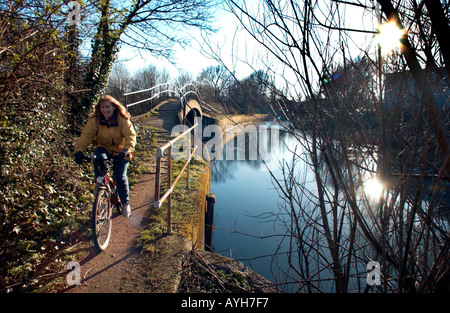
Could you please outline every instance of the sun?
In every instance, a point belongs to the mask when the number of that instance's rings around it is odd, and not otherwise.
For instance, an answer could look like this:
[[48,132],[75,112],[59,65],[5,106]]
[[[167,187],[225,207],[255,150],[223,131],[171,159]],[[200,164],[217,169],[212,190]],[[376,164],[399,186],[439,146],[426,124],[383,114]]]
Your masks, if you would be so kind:
[[400,38],[405,34],[404,30],[399,28],[395,22],[390,22],[379,26],[379,32],[377,36],[377,41],[380,45],[383,53],[386,53],[401,47]]
[[375,178],[371,178],[364,182],[364,190],[367,196],[372,199],[376,199],[380,197],[382,195],[383,191],[383,186],[381,182],[377,179]]

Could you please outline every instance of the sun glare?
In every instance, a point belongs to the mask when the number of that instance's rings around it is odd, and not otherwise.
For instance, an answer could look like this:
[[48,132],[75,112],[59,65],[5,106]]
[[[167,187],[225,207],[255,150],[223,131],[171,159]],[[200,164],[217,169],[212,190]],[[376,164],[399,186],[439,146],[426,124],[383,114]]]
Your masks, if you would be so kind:
[[404,34],[404,30],[400,29],[395,22],[391,22],[379,26],[379,33],[377,36],[377,40],[381,47],[383,53],[387,53],[390,51],[400,47],[401,43],[400,44],[400,39]]
[[381,183],[378,179],[374,178],[369,178],[364,184],[364,190],[367,196],[373,199],[376,199],[380,197],[383,191],[383,187]]

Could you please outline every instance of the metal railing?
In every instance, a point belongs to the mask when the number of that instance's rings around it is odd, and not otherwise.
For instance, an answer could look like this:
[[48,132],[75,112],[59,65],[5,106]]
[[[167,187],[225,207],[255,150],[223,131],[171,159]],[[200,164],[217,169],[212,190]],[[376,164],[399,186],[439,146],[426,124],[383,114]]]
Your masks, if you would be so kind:
[[[171,235],[172,229],[172,201],[171,197],[174,189],[184,171],[187,169],[186,177],[187,188],[190,188],[190,177],[189,164],[198,147],[196,144],[192,150],[191,142],[193,142],[190,137],[190,132],[199,125],[196,123],[194,125],[176,137],[157,149],[156,170],[154,202],[153,204],[154,208],[160,208],[163,203],[167,200],[167,233]],[[172,181],[172,152],[173,144],[185,136],[187,137],[186,161],[176,178]],[[166,151],[167,151],[167,189],[164,194],[160,197],[161,181],[161,161]]]
[[202,101],[200,93],[196,85],[189,83],[180,88],[180,92],[182,92],[184,97],[186,101],[190,98],[190,95],[193,95],[201,106]]
[[202,102],[202,111],[205,112],[205,111],[211,116],[215,117],[219,116],[224,115],[224,113],[219,111],[207,103],[203,101]]
[[[180,111],[183,111],[183,115],[186,116],[186,106],[192,109],[188,104],[188,100],[193,97],[195,98],[200,105],[203,111],[204,109],[210,116],[216,116],[223,115],[223,113],[214,108],[210,105],[202,100],[200,93],[196,85],[192,84],[187,84],[180,88],[175,85],[171,83],[163,83],[150,88],[136,91],[129,92],[124,94],[125,100],[125,105],[127,109],[135,105],[140,104],[151,101],[162,96],[162,95],[166,94],[170,97],[171,95],[180,99]],[[147,93],[150,95],[147,98],[128,104],[128,96],[136,95],[143,93]],[[155,110],[156,106],[151,108],[151,110]]]
[[[184,95],[181,90],[177,86],[170,83],[162,83],[164,84],[159,84],[150,88],[136,91],[129,92],[124,94],[125,100],[125,105],[127,109],[132,106],[143,103],[151,101],[156,98],[160,98],[164,94],[171,95],[180,99],[180,106],[181,104],[180,110],[183,110]],[[127,100],[128,96],[135,95],[142,93],[148,93],[149,97],[129,104]]]

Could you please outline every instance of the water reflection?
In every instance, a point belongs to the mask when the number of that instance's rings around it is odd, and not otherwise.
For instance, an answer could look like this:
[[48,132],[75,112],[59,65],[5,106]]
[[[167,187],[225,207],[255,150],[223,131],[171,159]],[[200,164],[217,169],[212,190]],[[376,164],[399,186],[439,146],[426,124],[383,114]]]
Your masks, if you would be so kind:
[[[290,275],[295,275],[294,271],[300,272],[312,269],[318,270],[318,265],[310,261],[319,253],[310,246],[309,238],[313,238],[318,246],[325,247],[327,244],[319,228],[309,228],[296,224],[302,219],[311,225],[321,225],[323,222],[317,200],[317,186],[311,160],[305,148],[309,143],[295,133],[279,131],[279,141],[274,144],[273,137],[268,135],[263,141],[259,136],[256,141],[265,145],[266,150],[252,160],[247,153],[244,160],[238,160],[237,153],[246,150],[252,142],[248,137],[240,146],[237,141],[233,142],[234,152],[229,159],[212,161],[212,179],[211,191],[216,195],[213,242],[213,249],[221,253],[242,261],[268,279],[277,282],[284,281]],[[357,206],[368,219],[376,218],[381,197],[390,197],[386,202],[395,203],[400,201],[400,193],[388,194],[387,188],[376,175],[377,167],[376,148],[350,147],[350,165],[348,170],[340,169],[343,182],[339,182],[327,164],[325,155],[320,155],[318,168],[323,184],[329,195],[337,194],[336,210],[332,211],[333,199],[326,199],[329,211],[336,215],[334,221],[339,221],[339,231],[343,238],[352,231],[351,209],[342,191],[343,185],[350,181],[355,185]],[[350,268],[353,276],[363,280],[367,265],[362,261]],[[430,182],[424,182],[422,201],[421,206],[427,209],[431,196]],[[275,187],[278,183],[287,190],[298,193],[292,197],[296,202],[292,204],[286,203],[286,197],[280,189]],[[318,278],[326,280],[333,278],[329,269],[321,269]],[[337,162],[345,162],[340,156],[341,148],[338,143],[333,143]],[[359,233],[355,239],[360,247],[369,246]],[[375,252],[362,250],[360,260],[364,260]],[[332,280],[322,284],[324,290],[333,291]],[[416,187],[413,183],[406,196],[415,196]],[[330,258],[325,248],[317,258]],[[299,230],[303,233],[298,238],[292,238],[292,232]],[[403,214],[407,218],[410,207],[405,205]],[[297,241],[302,235],[304,241],[301,248]],[[293,220],[292,212],[298,215],[297,220]],[[364,284],[365,281],[356,281],[355,285]],[[435,201],[441,201],[442,197],[438,195]],[[399,239],[392,235],[392,241]],[[292,270],[292,264],[298,267]]]
[[372,199],[373,200],[379,200],[383,192],[384,188],[380,180],[375,177],[372,177],[368,179],[363,183],[364,187],[364,191],[368,198]]
[[[235,153],[230,159],[212,161],[211,190],[216,197],[214,222],[213,249],[231,257],[241,260],[246,264],[268,279],[274,281],[278,279],[272,271],[271,266],[272,260],[271,255],[278,249],[284,249],[280,246],[286,225],[277,216],[283,201],[274,185],[274,179],[281,181],[283,177],[282,162],[296,160],[304,166],[303,175],[311,176],[307,180],[312,181],[314,174],[306,170],[307,166],[303,161],[304,151],[297,138],[287,132],[279,131],[277,141],[269,134],[264,140],[265,152],[259,154],[255,160],[250,160],[247,153],[245,160],[237,160],[237,154],[240,149],[245,149],[234,141]],[[286,255],[279,251],[279,261],[287,265]],[[247,148],[250,143],[248,136],[245,141]]]
[[[223,182],[234,179],[236,173],[242,167],[249,167],[259,171],[277,170],[280,166],[283,160],[290,159],[294,153],[298,156],[300,150],[298,140],[291,134],[285,131],[278,125],[269,123],[264,126],[269,126],[269,131],[261,130],[255,132],[253,138],[245,134],[244,141],[240,140],[236,137],[230,139],[223,148],[223,152],[220,159],[212,162],[213,171],[212,172],[212,182]],[[257,153],[252,152],[257,150]]]

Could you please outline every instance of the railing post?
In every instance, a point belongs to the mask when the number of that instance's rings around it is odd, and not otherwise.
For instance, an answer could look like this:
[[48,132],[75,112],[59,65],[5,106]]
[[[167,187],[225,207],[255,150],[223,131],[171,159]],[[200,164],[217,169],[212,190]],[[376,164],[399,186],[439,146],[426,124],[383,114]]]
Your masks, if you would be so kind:
[[[167,184],[169,189],[172,189],[171,185],[171,181],[172,161],[172,145],[171,145],[168,150],[167,157]],[[171,206],[172,190],[171,190],[168,196],[168,202],[167,221],[167,234],[171,234],[172,230],[171,223]]]
[[[186,158],[187,162],[190,158],[191,150],[191,135],[190,131],[187,135],[186,152]],[[189,163],[186,169],[187,183],[187,189],[190,189],[190,165]],[[190,161],[189,162],[190,164]]]
[[154,197],[154,201],[159,201],[160,197],[160,181],[161,163],[161,156],[158,155],[156,160],[156,164],[155,183],[155,188]]

